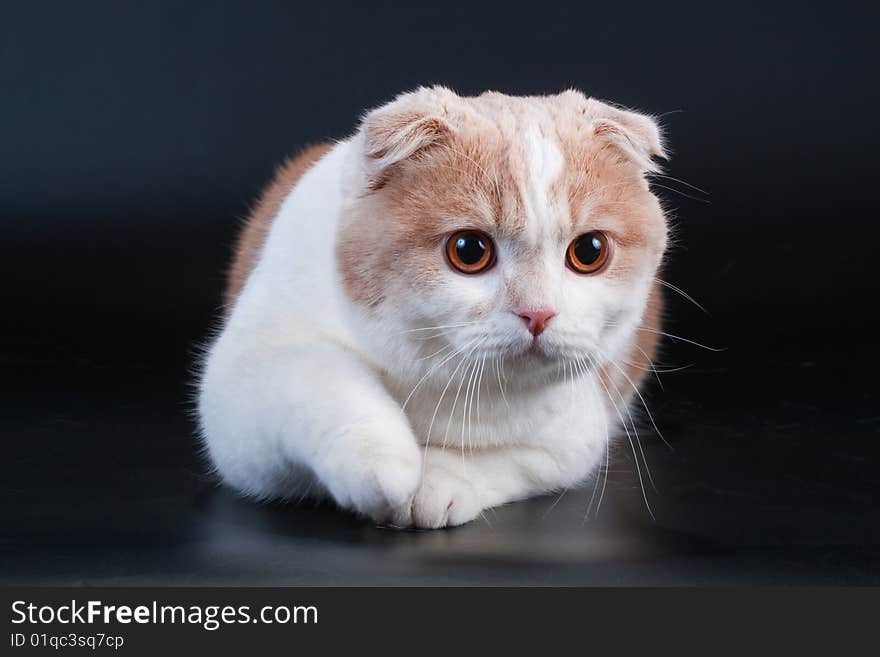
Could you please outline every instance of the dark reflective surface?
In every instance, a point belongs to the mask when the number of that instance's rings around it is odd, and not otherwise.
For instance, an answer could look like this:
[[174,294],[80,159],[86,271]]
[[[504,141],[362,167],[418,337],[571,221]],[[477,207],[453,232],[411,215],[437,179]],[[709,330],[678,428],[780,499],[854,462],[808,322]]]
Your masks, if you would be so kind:
[[[401,12],[347,3],[317,7],[158,3],[124,10],[96,3],[74,9],[0,8],[3,149],[0,158],[0,436],[0,578],[3,582],[150,584],[880,584],[878,313],[876,169],[880,132],[870,129],[878,103],[875,34],[877,7],[842,3],[823,14],[801,6],[691,8],[574,5],[523,14],[489,7],[458,9],[430,5]],[[664,277],[705,304],[708,316],[670,291],[667,331],[726,351],[719,353],[667,340],[661,367],[692,366],[648,387],[647,399],[673,452],[654,436],[647,421],[641,434],[657,490],[646,489],[656,521],[647,513],[628,444],[618,443],[599,517],[583,521],[592,488],[509,505],[464,528],[435,532],[396,532],[327,508],[251,504],[216,486],[199,457],[191,419],[191,373],[217,310],[225,263],[236,223],[280,159],[299,144],[348,133],[361,110],[426,80],[445,82],[466,93],[493,87],[519,93],[553,90],[574,84],[598,96],[663,114],[673,155],[668,174],[710,191],[708,196],[672,179],[658,177],[656,189],[676,215],[676,244]],[[593,39],[583,39],[583,25],[603,25]],[[816,234],[834,237],[817,257]]]
[[322,505],[253,504],[214,484],[196,455],[179,373],[157,372],[155,367],[122,359],[111,364],[65,363],[63,357],[6,363],[19,376],[5,379],[3,425],[10,457],[4,460],[3,579],[8,582],[71,583],[424,584],[623,584],[880,583],[880,558],[877,457],[877,391],[838,386],[847,377],[846,368],[814,362],[781,362],[763,366],[760,377],[722,364],[662,376],[664,390],[654,385],[648,398],[671,450],[651,434],[646,421],[641,432],[657,490],[646,489],[656,520],[646,510],[627,443],[617,444],[599,517],[584,518],[593,487],[507,506],[487,513],[485,519],[455,530],[402,532],[380,527]]

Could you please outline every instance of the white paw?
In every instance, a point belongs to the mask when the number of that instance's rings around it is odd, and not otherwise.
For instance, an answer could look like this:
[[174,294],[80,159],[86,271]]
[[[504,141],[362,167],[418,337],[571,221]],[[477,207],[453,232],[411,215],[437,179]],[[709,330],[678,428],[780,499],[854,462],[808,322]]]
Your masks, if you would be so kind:
[[410,525],[421,528],[436,528],[461,525],[474,519],[481,513],[484,507],[477,488],[467,477],[467,464],[453,466],[448,462],[443,464],[437,463],[432,464],[429,457],[420,487],[416,493],[410,508]]
[[396,510],[408,507],[419,485],[422,468],[421,452],[411,437],[400,440],[375,440],[364,434],[344,442],[328,460],[322,480],[336,502],[341,506],[368,516],[379,523],[393,521]]

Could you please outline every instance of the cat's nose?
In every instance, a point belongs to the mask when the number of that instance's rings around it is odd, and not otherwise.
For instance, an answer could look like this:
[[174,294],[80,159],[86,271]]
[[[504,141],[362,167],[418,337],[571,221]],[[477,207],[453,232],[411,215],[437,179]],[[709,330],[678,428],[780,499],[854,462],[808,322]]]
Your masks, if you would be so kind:
[[547,322],[556,315],[555,311],[549,310],[526,310],[515,313],[524,320],[530,333],[536,337],[542,333],[545,329]]

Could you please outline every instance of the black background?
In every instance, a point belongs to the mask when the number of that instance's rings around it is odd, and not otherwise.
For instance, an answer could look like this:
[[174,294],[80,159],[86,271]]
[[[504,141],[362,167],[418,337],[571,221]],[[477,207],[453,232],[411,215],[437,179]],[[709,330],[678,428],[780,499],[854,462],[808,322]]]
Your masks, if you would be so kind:
[[[186,583],[313,584],[518,583],[531,584],[880,583],[877,350],[876,210],[878,9],[870,3],[741,3],[713,6],[702,3],[313,3],[11,3],[0,6],[0,279],[2,287],[0,342],[4,581],[23,583]],[[703,303],[709,315],[671,294],[667,331],[726,350],[719,353],[668,340],[661,365],[692,365],[649,388],[648,402],[674,451],[642,431],[658,491],[647,488],[656,521],[645,510],[628,446],[616,454],[600,518],[582,522],[591,488],[505,507],[488,515],[491,522],[435,533],[393,533],[326,508],[252,505],[216,487],[196,452],[190,385],[199,347],[216,321],[224,269],[239,222],[279,161],[301,145],[350,134],[361,112],[419,84],[443,83],[466,95],[489,88],[515,94],[553,92],[569,87],[662,116],[672,154],[666,173],[681,181],[657,178],[657,192],[674,210],[677,240],[664,276]]]

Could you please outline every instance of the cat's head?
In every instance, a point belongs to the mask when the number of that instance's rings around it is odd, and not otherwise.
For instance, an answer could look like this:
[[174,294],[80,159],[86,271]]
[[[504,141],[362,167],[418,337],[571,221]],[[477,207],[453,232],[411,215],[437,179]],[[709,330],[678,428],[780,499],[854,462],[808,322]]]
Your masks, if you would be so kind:
[[449,355],[451,365],[464,356],[504,357],[532,368],[576,357],[596,363],[617,357],[641,321],[654,276],[666,246],[667,226],[661,206],[649,188],[644,175],[656,169],[652,158],[664,155],[658,128],[650,117],[613,107],[573,91],[545,97],[514,97],[493,93],[467,98],[437,87],[408,93],[367,114],[351,143],[355,153],[349,172],[336,254],[345,292],[357,311],[357,325],[388,360],[437,362]]

